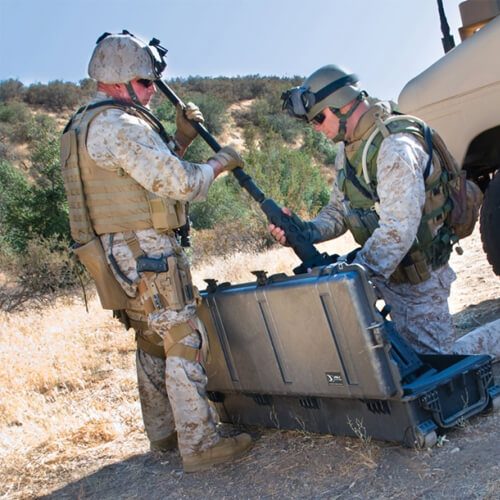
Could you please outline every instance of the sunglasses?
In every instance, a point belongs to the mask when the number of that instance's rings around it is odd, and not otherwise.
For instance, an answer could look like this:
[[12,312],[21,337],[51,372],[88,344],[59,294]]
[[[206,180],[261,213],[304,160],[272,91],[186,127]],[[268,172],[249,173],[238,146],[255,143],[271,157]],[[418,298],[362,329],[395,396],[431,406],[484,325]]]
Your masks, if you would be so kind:
[[320,112],[311,119],[311,122],[318,125],[322,124],[326,118],[326,115],[322,112]]
[[145,79],[139,79],[137,80],[139,84],[146,88],[150,88],[154,83],[154,81]]

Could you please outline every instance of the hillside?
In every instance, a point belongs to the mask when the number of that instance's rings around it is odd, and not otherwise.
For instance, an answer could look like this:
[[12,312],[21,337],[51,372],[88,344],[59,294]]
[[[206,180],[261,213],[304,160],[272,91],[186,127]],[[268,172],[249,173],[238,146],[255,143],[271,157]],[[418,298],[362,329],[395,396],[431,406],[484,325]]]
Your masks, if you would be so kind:
[[[91,499],[142,498],[355,498],[496,499],[500,497],[500,414],[481,415],[446,433],[435,448],[417,451],[372,440],[360,426],[356,438],[257,428],[248,429],[256,441],[250,453],[236,463],[194,475],[183,474],[178,453],[151,454],[143,431],[135,379],[133,334],[100,308],[91,285],[86,285],[88,304],[83,298],[67,256],[67,229],[64,218],[52,219],[66,212],[58,182],[57,136],[70,111],[66,105],[57,110],[27,100],[3,100],[0,81],[0,177],[8,182],[0,186],[0,215],[6,223],[0,229],[0,461],[0,498],[87,498]],[[332,169],[326,165],[318,176],[318,165],[331,164],[336,152],[318,138],[278,114],[279,87],[292,83],[287,80],[250,77],[241,79],[190,79],[178,82],[180,94],[206,106],[207,121],[221,143],[234,142],[244,151],[247,167],[267,194],[307,216],[319,208]],[[195,284],[203,289],[205,277],[236,283],[255,280],[251,270],[289,273],[299,263],[289,248],[269,248],[263,216],[228,175],[216,183],[206,204],[192,208],[195,221],[193,258]],[[458,274],[449,302],[458,336],[500,317],[500,282],[485,259],[478,230],[462,243],[464,256],[453,254],[451,263]],[[343,254],[354,248],[353,239],[348,236],[319,246],[320,251]],[[154,108],[166,124],[172,121],[172,108],[159,100]],[[191,153],[193,160],[208,157],[209,152],[198,142]],[[297,174],[298,189],[289,191],[286,181],[292,167]],[[43,85],[21,96],[46,95]],[[25,121],[13,117],[14,110],[23,110]],[[8,308],[19,292],[19,305]],[[74,87],[56,85],[61,92]],[[494,369],[500,384],[499,363]]]

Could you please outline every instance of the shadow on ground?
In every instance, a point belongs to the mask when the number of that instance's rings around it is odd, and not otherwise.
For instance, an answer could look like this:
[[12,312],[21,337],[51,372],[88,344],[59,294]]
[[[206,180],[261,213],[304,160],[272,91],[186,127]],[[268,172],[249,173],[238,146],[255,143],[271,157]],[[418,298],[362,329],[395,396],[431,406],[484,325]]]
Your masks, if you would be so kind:
[[[237,462],[195,474],[183,474],[178,453],[173,451],[163,455],[148,453],[135,455],[113,464],[105,466],[40,498],[54,500],[79,498],[101,500],[124,498],[152,499],[219,498],[318,498],[380,498],[437,499],[500,498],[500,448],[496,439],[500,426],[500,415],[492,412],[472,418],[461,427],[447,432],[440,446],[421,451],[392,444],[344,437],[319,435],[296,431],[258,430],[254,448]],[[72,468],[78,470],[78,465],[73,463]]]

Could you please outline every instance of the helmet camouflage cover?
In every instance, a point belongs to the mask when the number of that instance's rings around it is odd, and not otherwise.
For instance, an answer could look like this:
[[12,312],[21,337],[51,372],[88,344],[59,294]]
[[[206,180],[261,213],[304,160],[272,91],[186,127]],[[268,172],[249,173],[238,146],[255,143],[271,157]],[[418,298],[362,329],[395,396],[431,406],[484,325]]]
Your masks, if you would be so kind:
[[158,40],[154,39],[148,44],[126,31],[119,34],[104,33],[98,40],[89,63],[88,72],[91,78],[104,83],[127,83],[134,79],[142,79],[155,80],[159,78],[166,65],[163,58],[167,50],[159,46]]

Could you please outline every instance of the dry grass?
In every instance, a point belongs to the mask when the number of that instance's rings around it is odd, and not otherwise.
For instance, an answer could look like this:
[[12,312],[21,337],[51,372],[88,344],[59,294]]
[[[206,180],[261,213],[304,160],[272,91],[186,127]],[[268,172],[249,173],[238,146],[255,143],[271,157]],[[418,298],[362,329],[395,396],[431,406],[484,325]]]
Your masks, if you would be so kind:
[[[33,498],[47,493],[113,463],[122,462],[134,454],[140,455],[147,450],[147,441],[143,433],[135,378],[133,333],[125,331],[109,312],[101,309],[95,297],[90,300],[88,314],[80,297],[55,298],[51,306],[12,313],[0,312],[0,477],[0,498]],[[336,497],[340,487],[346,497],[368,478],[374,480],[381,466],[407,466],[423,477],[427,474],[441,474],[436,467],[427,469],[423,466],[430,459],[421,453],[405,455],[400,451],[392,455],[389,447],[371,441],[361,422],[352,422],[359,431],[358,438],[333,438],[329,436],[317,436],[297,431],[263,433],[253,453],[239,463],[239,467],[252,468],[254,461],[263,472],[262,491],[279,496],[283,491],[283,481],[296,489],[296,476],[307,476],[312,485],[319,478],[335,477],[335,484],[326,485],[321,496]],[[266,270],[270,274],[282,272],[288,273],[299,262],[290,249],[280,248],[261,254],[236,254],[227,258],[204,263],[194,269],[194,281],[201,288],[206,287],[203,278],[214,278],[235,283],[255,280],[250,270]],[[485,277],[493,287],[480,288],[485,283],[477,278],[474,289],[472,279],[455,288],[455,297],[462,308],[471,299],[466,290],[482,291],[481,299],[485,300],[498,283]],[[319,246],[320,251],[343,254],[355,246],[348,236]],[[495,498],[498,491],[498,482],[485,483],[487,498]],[[463,441],[474,438],[478,422],[464,430]],[[316,468],[310,469],[306,459],[314,455]],[[281,480],[276,482],[268,480],[279,469]],[[340,481],[344,486],[334,486]]]
[[[133,355],[134,345],[132,332],[125,332],[120,324],[112,318],[110,312],[102,310],[95,295],[90,301],[88,314],[80,297],[55,298],[50,306],[11,313],[0,312],[0,455],[0,497],[21,498],[36,496],[48,491],[57,482],[56,471],[78,469],[74,462],[83,450],[112,457],[112,451],[106,451],[111,444],[127,439],[128,444],[132,434],[141,447],[146,446],[137,398]],[[300,262],[289,248],[280,248],[261,254],[237,254],[224,259],[214,260],[194,269],[194,281],[201,288],[206,287],[203,278],[216,278],[220,281],[243,282],[256,280],[250,271],[264,269],[270,274],[289,271]],[[351,240],[345,240],[332,245],[323,245],[322,251],[344,253],[352,248]]]
[[42,311],[26,311],[8,314],[1,311],[0,354],[0,485],[0,493],[10,498],[35,495],[39,493],[37,485],[43,482],[51,467],[66,461],[68,457],[78,455],[78,448],[93,446],[116,439],[120,434],[140,430],[140,412],[135,393],[135,375],[132,368],[134,345],[132,332],[124,332],[118,322],[110,317],[110,312],[102,311],[95,297],[90,302],[88,315],[81,300],[73,298],[60,298]]

